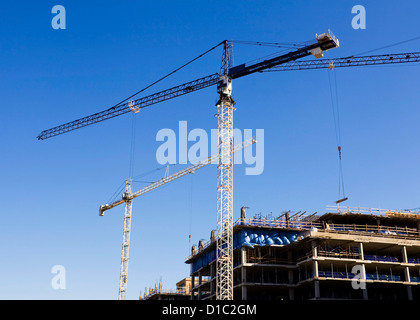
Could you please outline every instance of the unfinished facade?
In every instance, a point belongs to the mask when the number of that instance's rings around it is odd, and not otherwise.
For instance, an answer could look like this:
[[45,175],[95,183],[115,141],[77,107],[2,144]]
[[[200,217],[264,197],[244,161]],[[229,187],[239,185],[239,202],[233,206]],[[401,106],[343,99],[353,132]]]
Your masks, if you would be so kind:
[[[234,223],[234,274],[234,300],[266,300],[349,299],[397,299],[407,300],[420,299],[420,214],[376,209],[340,208],[338,212],[330,212],[320,216],[303,216],[291,217],[290,212],[278,218],[268,217],[247,218],[244,214]],[[207,244],[200,243],[198,249],[194,246],[190,255],[185,262],[190,265],[192,282],[197,284],[191,289],[191,299],[205,300],[215,298],[215,242],[213,236]]]
[[[161,282],[153,288],[149,288],[149,290],[145,290],[144,295],[139,297],[140,300],[190,300],[191,294],[192,285],[192,281],[189,277],[183,279],[176,283],[176,290],[167,290],[162,288],[162,282]],[[195,284],[197,286],[197,280]]]

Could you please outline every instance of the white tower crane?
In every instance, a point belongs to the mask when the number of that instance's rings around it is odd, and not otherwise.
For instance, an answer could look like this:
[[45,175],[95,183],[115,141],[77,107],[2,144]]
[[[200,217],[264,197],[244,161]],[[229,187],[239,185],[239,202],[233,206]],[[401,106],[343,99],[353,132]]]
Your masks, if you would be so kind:
[[[129,255],[130,239],[131,225],[132,203],[133,199],[168,183],[175,180],[204,167],[220,159],[219,153],[205,159],[194,165],[191,165],[173,174],[159,180],[133,193],[131,187],[131,180],[126,180],[126,187],[121,199],[110,204],[101,205],[99,211],[99,215],[103,216],[104,212],[121,204],[125,203],[122,249],[120,272],[119,287],[118,300],[126,300],[127,285],[128,267]],[[236,145],[232,150],[232,152],[236,152],[257,142],[252,138]]]

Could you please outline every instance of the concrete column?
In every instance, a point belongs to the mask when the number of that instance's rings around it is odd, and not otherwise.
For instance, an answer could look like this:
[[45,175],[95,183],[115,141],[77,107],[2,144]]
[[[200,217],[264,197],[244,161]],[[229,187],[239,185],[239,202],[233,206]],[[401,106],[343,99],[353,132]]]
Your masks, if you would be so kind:
[[315,278],[318,278],[319,275],[318,270],[318,261],[316,260],[317,256],[317,246],[315,241],[312,241],[312,250],[313,268],[313,273]]
[[242,265],[241,270],[241,285],[242,283],[241,290],[241,296],[242,300],[247,300],[247,295],[246,276],[246,267],[243,265],[247,263],[246,250],[246,249],[247,248],[243,247],[241,249],[241,261]]
[[246,285],[242,285],[241,289],[242,299],[243,300],[247,300],[247,287]]
[[315,299],[319,299],[320,297],[320,290],[318,276],[319,278],[318,267],[318,261],[316,260],[318,252],[317,247],[316,241],[312,241],[312,247],[313,267],[313,271],[315,280],[314,283],[314,287]]
[[289,269],[288,272],[288,282],[289,284],[293,284],[294,283],[293,274],[293,269]]
[[407,265],[404,269],[405,279],[406,282],[410,282],[410,273],[409,268]]
[[317,251],[316,247],[314,248],[313,246],[313,272],[315,281],[314,281],[315,299],[319,299],[320,297],[319,281],[318,279],[319,275],[318,268],[318,262],[316,259]]
[[364,250],[363,243],[361,242],[359,242],[359,247],[360,259],[363,260],[364,260]]
[[289,287],[289,300],[294,300],[294,289],[293,287]]
[[362,289],[363,295],[363,300],[367,300],[368,298],[367,288],[366,277],[366,271],[365,264],[361,265],[363,266],[362,273],[362,280],[366,281],[365,282],[365,287],[366,288]]
[[[288,272],[288,283],[289,285],[293,285],[294,284],[293,273],[293,269],[289,269]],[[290,300],[294,300],[294,287],[290,286],[289,287],[289,298]]]
[[313,267],[313,271],[315,280],[314,283],[315,299],[319,299],[320,297],[320,287],[318,277],[319,277],[318,268],[318,262],[316,259],[318,255],[317,245],[316,241],[312,241],[312,249]]
[[247,300],[247,294],[246,277],[246,267],[242,266],[241,269],[241,284],[242,284],[241,288],[241,292],[242,300]]
[[211,263],[210,266],[210,294],[215,294],[215,263]]
[[314,282],[315,298],[316,299],[320,299],[320,295],[319,280],[315,280]]
[[201,270],[198,274],[198,300],[201,300],[202,296],[202,291],[201,287],[202,281],[202,277]]
[[[294,283],[293,273],[293,269],[288,269],[288,284],[290,285],[288,290],[289,292],[289,300],[294,300],[294,287],[292,286]],[[287,252],[288,265],[294,265],[292,252],[293,251],[289,250]]]
[[318,268],[318,262],[319,261],[315,260],[313,262],[313,269],[314,277],[317,278],[319,277]]
[[410,269],[407,268],[409,267],[405,267],[404,272],[405,277],[405,281],[410,282],[411,282],[410,279]]
[[317,257],[317,253],[318,253],[317,249],[317,245],[316,241],[312,241],[312,255],[313,257]]
[[[366,284],[366,272],[365,265],[363,262],[361,265],[362,267],[360,280],[365,281],[365,289],[362,289],[363,295],[363,299],[366,300],[368,299],[368,296]],[[364,260],[364,247],[362,242],[359,242],[358,244],[359,246],[360,260]]]
[[412,290],[411,285],[409,286],[407,286],[407,294],[408,300],[413,300]]
[[[404,263],[408,263],[408,258],[407,253],[406,246],[402,246],[402,255],[403,261]],[[411,282],[410,279],[410,274],[409,267],[407,266],[404,267],[405,281],[407,282]],[[413,300],[412,290],[411,286],[407,286],[407,296],[408,300]]]
[[362,289],[363,294],[363,298],[364,300],[368,300],[368,294],[367,289]]
[[408,263],[407,253],[406,246],[402,246],[402,255],[403,261],[404,263]]
[[195,296],[194,298],[194,291],[193,289],[195,285],[195,276],[192,275],[191,278],[191,300],[194,300]]
[[365,265],[363,262],[362,267],[361,276],[361,280],[365,281],[364,282],[365,287],[366,288],[362,289],[363,297],[364,300],[368,300],[367,284],[366,281],[366,272]]
[[247,264],[246,250],[245,246],[244,248],[243,246],[241,249],[241,262],[243,266],[246,262]]

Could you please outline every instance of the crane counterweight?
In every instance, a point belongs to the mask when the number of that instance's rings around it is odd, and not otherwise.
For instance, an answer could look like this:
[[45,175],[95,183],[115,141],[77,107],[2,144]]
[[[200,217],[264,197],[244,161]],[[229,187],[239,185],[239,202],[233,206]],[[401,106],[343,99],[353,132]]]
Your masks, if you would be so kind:
[[339,43],[338,39],[335,38],[330,31],[328,33],[324,33],[316,37],[319,46],[314,48],[310,50],[311,54],[317,58],[321,58],[324,56],[323,52],[335,48],[339,47]]

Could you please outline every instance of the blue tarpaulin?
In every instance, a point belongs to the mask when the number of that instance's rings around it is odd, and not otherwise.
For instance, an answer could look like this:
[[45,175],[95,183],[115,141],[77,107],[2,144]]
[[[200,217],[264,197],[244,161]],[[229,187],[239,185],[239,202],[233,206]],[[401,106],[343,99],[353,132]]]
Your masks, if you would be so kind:
[[[286,231],[272,230],[257,228],[245,228],[233,235],[233,243],[234,249],[239,249],[245,246],[253,248],[255,246],[285,245],[287,245],[295,241],[296,241],[298,236],[303,232],[301,231]],[[195,272],[201,268],[209,264],[216,259],[216,246],[203,254],[196,260],[192,264],[192,272]]]

